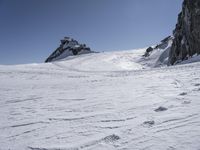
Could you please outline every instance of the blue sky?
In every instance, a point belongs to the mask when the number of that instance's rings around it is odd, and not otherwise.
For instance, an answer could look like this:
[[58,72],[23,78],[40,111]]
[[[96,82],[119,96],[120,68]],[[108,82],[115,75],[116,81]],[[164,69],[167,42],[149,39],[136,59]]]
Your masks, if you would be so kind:
[[100,51],[123,50],[146,47],[157,43],[164,38],[172,33],[176,23],[178,14],[181,10],[181,5],[183,0],[0,0],[0,64],[18,64],[27,63],[42,62],[59,46],[60,42],[59,40],[65,36],[69,36],[77,40],[81,43],[85,43],[93,50]]

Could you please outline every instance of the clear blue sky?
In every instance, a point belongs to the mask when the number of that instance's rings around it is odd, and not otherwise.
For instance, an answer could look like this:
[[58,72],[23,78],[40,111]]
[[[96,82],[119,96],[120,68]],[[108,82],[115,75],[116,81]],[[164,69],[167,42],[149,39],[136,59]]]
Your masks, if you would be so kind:
[[42,62],[59,46],[60,42],[59,40],[65,36],[69,36],[77,40],[81,43],[85,43],[93,50],[100,51],[123,50],[146,47],[157,43],[164,38],[172,33],[173,30],[177,21],[177,16],[181,9],[182,0],[0,0],[0,64],[16,64],[27,63]]

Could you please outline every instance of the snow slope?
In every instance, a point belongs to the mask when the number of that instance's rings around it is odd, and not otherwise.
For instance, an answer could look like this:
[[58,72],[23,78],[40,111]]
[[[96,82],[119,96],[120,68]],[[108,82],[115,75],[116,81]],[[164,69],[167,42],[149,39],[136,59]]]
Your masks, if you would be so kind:
[[104,53],[88,54],[77,57],[70,57],[63,61],[44,64],[36,64],[9,66],[0,66],[0,150],[89,150],[146,150],[198,150],[200,146],[200,63],[198,62],[170,67],[152,68],[140,58],[146,50],[141,50]]

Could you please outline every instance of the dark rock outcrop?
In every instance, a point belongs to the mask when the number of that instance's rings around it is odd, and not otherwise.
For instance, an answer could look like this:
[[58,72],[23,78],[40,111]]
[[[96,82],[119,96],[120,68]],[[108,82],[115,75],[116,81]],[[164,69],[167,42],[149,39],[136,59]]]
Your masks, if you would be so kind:
[[200,0],[184,0],[183,5],[182,11],[179,15],[178,18],[178,22],[175,29],[173,33],[174,35],[174,39],[171,50],[170,49],[169,60],[169,65],[172,65],[179,62],[180,61],[188,59],[188,58],[193,56],[195,54],[200,54]]
[[169,36],[167,37],[160,42],[161,43],[155,46],[156,47],[151,47],[147,48],[144,55],[142,56],[145,57],[149,57],[154,50],[161,49],[166,49],[169,45],[170,41],[174,40],[173,39],[173,37],[171,36]]
[[147,57],[151,54],[150,53],[154,50],[152,47],[148,47],[150,48],[147,48],[145,54],[142,56]]
[[80,44],[75,40],[71,38],[67,37],[63,37],[65,38],[61,40],[61,43],[59,47],[44,61],[46,62],[50,62],[59,60],[67,57],[70,56],[83,54],[92,53],[92,52],[89,47],[88,47],[84,44]]

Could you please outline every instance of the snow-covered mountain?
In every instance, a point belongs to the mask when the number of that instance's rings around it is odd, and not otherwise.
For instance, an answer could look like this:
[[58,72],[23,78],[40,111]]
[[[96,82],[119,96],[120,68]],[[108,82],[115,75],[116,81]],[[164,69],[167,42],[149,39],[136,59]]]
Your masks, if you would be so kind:
[[[194,60],[200,53],[200,1],[198,0],[184,0],[182,10],[181,12],[178,16],[178,21],[176,25],[176,27],[173,33],[173,37],[167,37],[166,39],[162,40],[160,44],[155,47],[149,47],[146,52],[144,56],[150,58],[148,59],[154,58],[154,60],[158,60],[159,61],[151,65],[153,65],[157,66],[165,64],[172,65],[182,63],[182,61],[186,60],[190,61],[190,59]],[[65,37],[62,41],[61,39],[61,44],[59,48],[58,48],[47,58],[45,62],[50,62],[63,59],[68,57],[71,56],[79,54],[91,53],[90,48],[86,47],[86,45],[84,44],[80,44],[76,41],[71,38]],[[151,57],[150,55],[153,51],[153,55]],[[157,56],[154,55],[155,52]]]
[[93,149],[108,150],[122,150],[126,149],[131,150],[140,150],[144,149],[153,150],[184,149],[197,150],[200,146],[200,103],[199,99],[200,95],[200,62],[169,67],[165,66],[161,67],[152,67],[155,61],[152,56],[160,54],[161,49],[157,49],[150,54],[149,58],[144,57],[145,49],[117,52],[95,53],[69,57],[61,61],[56,61],[51,63],[7,66],[0,66],[0,134],[0,150],[89,150]]
[[[0,150],[200,150],[200,56],[197,49],[193,49],[199,44],[198,38],[194,38],[198,41],[190,40],[199,35],[199,20],[194,19],[199,17],[199,0],[193,0],[191,5],[190,0],[185,0],[183,4],[183,11],[179,16],[179,20],[173,37],[170,36],[161,41],[158,45],[147,48],[135,50],[113,52],[97,53],[92,53],[89,48],[72,39],[67,37],[62,40],[59,48],[49,56],[45,63],[7,66],[0,65]],[[189,25],[196,28],[188,28],[188,20],[193,22]],[[193,56],[185,57],[191,52]],[[191,7],[196,8],[191,11]],[[193,14],[197,11],[197,15]]]
[[158,45],[147,48],[144,55],[142,56],[144,57],[143,60],[144,63],[152,67],[166,66],[168,64],[169,58],[169,52],[170,52],[173,40],[173,37],[171,36],[169,36],[167,37],[161,41]]
[[79,44],[78,41],[77,41],[73,39],[68,37],[63,37],[65,38],[61,40],[61,43],[59,47],[44,61],[47,62],[57,61],[67,57],[75,55],[79,55],[83,54],[92,53],[92,52],[89,47],[88,47],[84,44]]

